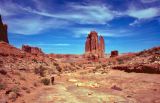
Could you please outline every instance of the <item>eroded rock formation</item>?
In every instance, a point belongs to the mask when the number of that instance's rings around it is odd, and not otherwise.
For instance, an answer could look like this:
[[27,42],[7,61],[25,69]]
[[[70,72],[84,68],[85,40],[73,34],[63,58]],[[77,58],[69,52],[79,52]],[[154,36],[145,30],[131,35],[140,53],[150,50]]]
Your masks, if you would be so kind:
[[0,14],[0,41],[5,41],[3,42],[9,43],[8,39],[7,26],[6,24],[3,24],[2,19]]
[[111,52],[111,56],[109,57],[114,57],[118,56],[118,51],[116,50],[112,51]]
[[105,52],[105,44],[104,39],[101,35],[99,41],[99,56],[102,57],[104,56]]
[[94,31],[91,31],[89,35],[88,33],[88,36],[86,40],[85,47],[85,57],[89,58],[93,60],[100,58],[103,58],[105,53],[105,45],[104,40],[102,36],[98,37],[98,33]]
[[23,51],[37,55],[38,54],[44,54],[40,48],[36,47],[32,47],[27,45],[23,45],[22,48]]

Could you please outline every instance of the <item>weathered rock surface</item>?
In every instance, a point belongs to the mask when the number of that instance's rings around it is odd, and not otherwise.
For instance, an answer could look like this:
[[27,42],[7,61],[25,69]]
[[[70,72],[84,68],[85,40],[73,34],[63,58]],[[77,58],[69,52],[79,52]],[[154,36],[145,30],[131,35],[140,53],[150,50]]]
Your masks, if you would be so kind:
[[107,65],[109,65],[113,66],[112,69],[121,70],[128,72],[135,72],[142,73],[159,74],[160,72],[160,47],[156,47],[146,50],[136,53],[132,53],[118,56],[119,57],[113,58],[109,58],[107,62],[106,61]]
[[85,57],[86,57],[92,60],[95,60],[99,58],[103,58],[104,57],[105,49],[105,45],[103,37],[101,35],[98,39],[98,33],[94,31],[91,31],[89,35],[88,33],[88,36],[86,40],[85,47]]
[[42,50],[40,48],[36,47],[32,47],[27,45],[23,45],[22,48],[23,51],[37,55],[40,54],[44,54]]
[[104,56],[105,52],[105,44],[104,39],[101,35],[99,41],[99,56],[102,57]]
[[130,72],[143,73],[158,74],[160,74],[160,64],[143,64],[139,65],[135,64],[133,65],[122,65],[113,67],[113,69],[120,70],[127,72]]
[[2,19],[0,14],[0,41],[5,41],[3,42],[9,43],[8,39],[7,26],[6,24],[3,24]]
[[109,57],[114,57],[118,56],[118,51],[116,50],[112,51],[111,52],[111,56]]

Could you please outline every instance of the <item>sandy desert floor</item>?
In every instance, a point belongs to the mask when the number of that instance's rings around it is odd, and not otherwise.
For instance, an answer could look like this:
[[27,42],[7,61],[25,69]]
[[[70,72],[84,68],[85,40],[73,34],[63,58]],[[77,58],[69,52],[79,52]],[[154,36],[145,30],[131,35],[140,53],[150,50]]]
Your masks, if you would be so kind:
[[84,70],[74,73],[62,74],[61,76],[57,76],[56,78],[55,85],[45,86],[38,89],[33,93],[26,95],[25,98],[22,98],[27,103],[160,103],[160,75],[154,74],[132,73],[128,73],[121,71],[116,70],[112,70],[107,73],[103,74],[97,73],[84,73]]

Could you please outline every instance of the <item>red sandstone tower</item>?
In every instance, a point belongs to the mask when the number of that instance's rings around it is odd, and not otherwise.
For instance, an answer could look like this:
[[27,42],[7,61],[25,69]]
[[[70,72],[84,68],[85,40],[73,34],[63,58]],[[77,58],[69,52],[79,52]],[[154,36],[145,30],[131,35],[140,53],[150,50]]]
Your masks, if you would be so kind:
[[88,33],[88,36],[86,40],[85,47],[85,57],[94,59],[99,58],[103,58],[105,53],[105,45],[104,38],[102,36],[98,37],[98,33],[94,31],[91,31],[89,35]]
[[0,14],[0,41],[5,41],[3,42],[9,43],[8,39],[7,26],[6,24],[3,24],[2,19]]

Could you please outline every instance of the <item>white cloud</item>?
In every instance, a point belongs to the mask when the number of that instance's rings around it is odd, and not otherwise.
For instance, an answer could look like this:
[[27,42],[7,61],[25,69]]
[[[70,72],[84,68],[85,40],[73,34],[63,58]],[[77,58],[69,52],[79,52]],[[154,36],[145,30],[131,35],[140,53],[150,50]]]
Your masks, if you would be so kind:
[[11,0],[6,0],[8,1],[2,2],[4,1],[0,2],[0,14],[2,14],[4,16],[13,16],[18,14],[23,13],[23,10],[21,10],[19,5],[15,3]]
[[[28,34],[26,35],[33,34],[37,34],[49,28],[64,28],[74,23],[83,24],[106,24],[106,22],[112,20],[114,17],[114,12],[110,11],[107,7],[102,4],[98,5],[86,5],[68,4],[63,7],[67,9],[62,12],[57,12],[55,11],[49,12],[52,11],[46,8],[46,4],[41,1],[33,0],[34,3],[36,8],[26,7],[21,5],[14,2],[9,1],[5,1],[5,2],[0,4],[0,14],[1,12],[2,16],[6,16],[9,18],[5,21],[9,26],[9,32],[13,33],[24,34]],[[24,17],[18,18],[17,18],[11,17],[16,15],[24,15]],[[50,20],[44,19],[43,18],[48,17],[50,18]],[[6,5],[9,4],[10,6]],[[27,16],[27,17],[25,16],[26,14]]]
[[160,8],[157,7],[156,9],[156,7],[154,8],[138,9],[134,8],[136,7],[131,7],[126,13],[126,15],[133,17],[136,19],[136,20],[128,25],[133,26],[140,25],[142,23],[146,22],[146,21],[154,19],[156,17],[160,16],[160,11],[159,13]]
[[132,11],[132,9],[128,11],[128,15],[132,17],[134,17],[138,19],[147,19],[155,17],[160,15],[159,12],[160,9],[156,8],[148,8],[146,9],[139,10],[135,10],[133,9]]
[[62,43],[52,44],[44,43],[40,43],[38,44],[30,44],[32,45],[45,46],[70,46],[72,44]]
[[133,26],[140,24],[140,21],[138,20],[136,20],[128,25]]
[[150,3],[155,2],[160,0],[141,0],[142,3]]
[[[68,4],[64,5],[64,12],[62,9],[62,12],[57,12],[53,10],[48,9],[47,5],[44,0],[33,0],[34,6],[35,7],[23,6],[21,5],[16,3],[9,0],[7,0],[3,3],[0,3],[0,14],[1,14],[10,18],[6,20],[6,22],[9,26],[9,32],[30,35],[37,34],[47,29],[63,28],[67,28],[71,25],[75,23],[80,24],[107,24],[107,22],[112,20],[117,17],[128,16],[130,16],[136,18],[136,19],[133,23],[129,24],[131,26],[139,24],[143,21],[147,19],[151,19],[155,17],[160,16],[160,11],[159,13],[160,8],[151,8],[139,9],[136,7],[130,7],[129,10],[123,11],[114,11],[109,9],[109,6],[104,5],[102,2],[97,4],[87,4],[83,5],[79,4]],[[84,35],[85,35],[91,31],[89,30],[95,30],[101,34],[105,36],[112,36],[116,37],[123,36],[127,36],[127,34],[122,33],[118,30],[107,30],[92,28],[83,28],[79,29],[76,29],[72,32],[76,34],[74,35],[77,37]],[[26,15],[31,17],[25,17],[25,15],[21,18],[12,18],[12,16],[19,15],[23,16],[22,15],[24,14],[28,14]],[[144,2],[149,2],[149,0],[141,0]],[[151,0],[152,2],[157,1],[155,0]],[[45,17],[50,18],[48,19],[44,19]]]
[[37,34],[47,29],[52,29],[50,28],[54,29],[57,28],[61,28],[66,25],[69,25],[68,22],[64,21],[59,21],[61,20],[58,21],[54,19],[44,20],[43,18],[37,17],[28,17],[30,18],[14,19],[10,19],[7,21],[6,22],[9,26],[9,32],[14,33],[21,34],[30,35]]
[[111,29],[106,29],[102,28],[104,29],[89,28],[80,28],[78,29],[73,29],[73,34],[76,34],[73,36],[77,37],[86,36],[92,31],[95,31],[100,35],[108,37],[121,37],[133,35],[132,33],[127,30],[123,29],[113,29],[115,30]]
[[60,19],[64,19],[64,20],[76,22],[82,24],[104,24],[108,21],[112,20],[114,17],[114,16],[113,12],[108,9],[107,7],[99,5],[85,5],[87,6],[81,5],[77,5],[73,4],[75,5],[68,5],[69,11],[67,11],[67,10],[61,13],[54,12],[50,13],[45,10],[45,13],[42,7],[42,10],[37,11],[37,10],[29,8],[29,7],[26,8],[22,7],[20,8],[28,12],[44,16],[56,18]]

